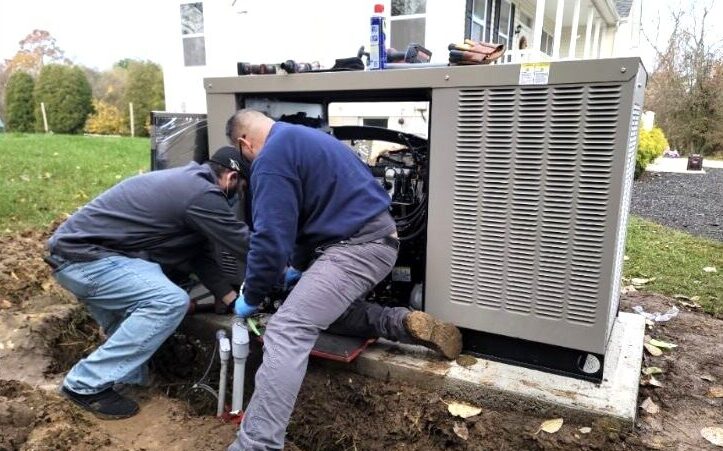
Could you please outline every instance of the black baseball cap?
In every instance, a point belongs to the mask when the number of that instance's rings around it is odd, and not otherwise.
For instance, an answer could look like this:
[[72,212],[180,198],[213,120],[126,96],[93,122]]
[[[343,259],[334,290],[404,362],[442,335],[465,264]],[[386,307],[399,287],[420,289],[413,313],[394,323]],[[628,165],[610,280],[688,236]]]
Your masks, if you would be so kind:
[[231,146],[223,146],[214,153],[210,160],[228,169],[238,172],[241,177],[248,179],[250,175],[250,166],[246,159],[242,157],[239,150]]

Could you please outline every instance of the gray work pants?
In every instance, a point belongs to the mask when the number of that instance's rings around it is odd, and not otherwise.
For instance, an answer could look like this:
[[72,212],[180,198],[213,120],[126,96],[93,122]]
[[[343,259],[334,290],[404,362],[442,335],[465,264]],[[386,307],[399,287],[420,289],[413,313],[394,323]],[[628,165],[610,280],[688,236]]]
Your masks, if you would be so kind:
[[236,439],[227,450],[283,450],[286,429],[307,368],[309,355],[321,331],[331,328],[336,332],[343,331],[351,335],[382,337],[399,341],[410,340],[402,322],[408,311],[404,308],[389,308],[363,301],[364,296],[392,270],[398,252],[390,246],[376,242],[355,245],[335,245],[328,248],[304,274],[282,306],[273,316],[265,331],[263,361],[256,375],[254,392],[248,405]]

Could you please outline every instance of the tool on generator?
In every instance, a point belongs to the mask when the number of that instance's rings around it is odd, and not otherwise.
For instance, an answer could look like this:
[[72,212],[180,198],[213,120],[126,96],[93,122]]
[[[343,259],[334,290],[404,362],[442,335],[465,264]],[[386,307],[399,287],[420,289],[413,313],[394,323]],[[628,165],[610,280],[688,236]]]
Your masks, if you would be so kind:
[[432,52],[421,45],[416,43],[410,43],[405,51],[398,51],[392,48],[387,50],[387,63],[407,63],[411,64],[424,63],[430,63]]
[[299,73],[308,72],[320,69],[320,62],[316,61],[309,63],[298,63],[293,60],[287,60],[279,65],[281,69],[290,74],[295,73]]

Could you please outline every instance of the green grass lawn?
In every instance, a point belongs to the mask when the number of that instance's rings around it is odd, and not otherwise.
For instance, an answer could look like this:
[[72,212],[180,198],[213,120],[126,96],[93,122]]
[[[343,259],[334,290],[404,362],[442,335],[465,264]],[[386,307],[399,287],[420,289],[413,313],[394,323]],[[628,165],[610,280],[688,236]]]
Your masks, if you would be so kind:
[[149,169],[150,161],[150,138],[122,138],[32,134],[0,134],[0,233],[44,226],[65,213],[71,213],[77,208],[122,179]]
[[[692,298],[698,296],[698,302],[704,310],[717,316],[723,315],[723,242],[703,239],[632,216],[629,223],[626,247],[627,260],[624,269],[624,276],[628,278],[636,277],[649,278],[655,277],[655,280],[644,285],[644,290],[674,296],[679,294]],[[704,267],[715,267],[717,272],[704,272]]]
[[[26,135],[0,134],[0,233],[44,226],[65,213],[70,213],[104,190],[126,177],[148,170],[150,158],[150,142],[148,138],[111,138],[55,135]],[[723,243],[699,238],[633,217],[629,225],[624,273],[625,277],[657,278],[644,286],[645,290],[670,295],[682,294],[691,297],[700,296],[699,302],[707,312],[723,316]],[[718,272],[705,273],[703,267],[715,267]]]

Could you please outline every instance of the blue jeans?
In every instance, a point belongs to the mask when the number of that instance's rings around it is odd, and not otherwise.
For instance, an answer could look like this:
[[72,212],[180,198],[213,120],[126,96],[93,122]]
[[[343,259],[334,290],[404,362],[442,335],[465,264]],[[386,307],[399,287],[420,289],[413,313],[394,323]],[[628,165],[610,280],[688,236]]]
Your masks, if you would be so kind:
[[142,383],[146,377],[146,363],[153,354],[180,324],[186,313],[189,301],[188,294],[165,276],[159,265],[145,260],[118,256],[113,256],[87,262],[65,262],[53,272],[58,282],[85,304],[89,312],[105,331],[107,340],[86,358],[79,361],[67,374],[63,385],[74,392],[82,394],[95,394],[110,387],[115,383]]

